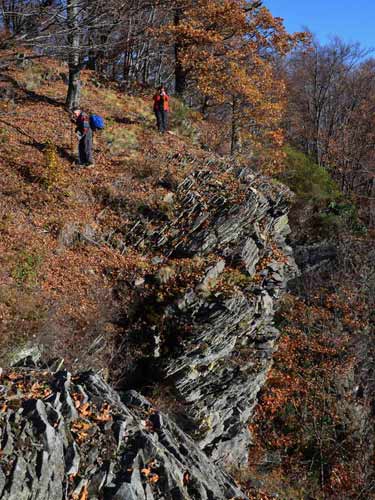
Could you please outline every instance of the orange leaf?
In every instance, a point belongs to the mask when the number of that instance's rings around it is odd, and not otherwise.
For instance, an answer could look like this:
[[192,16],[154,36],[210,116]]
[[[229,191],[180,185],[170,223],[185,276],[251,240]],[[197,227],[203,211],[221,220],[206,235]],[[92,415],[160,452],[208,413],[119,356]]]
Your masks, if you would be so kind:
[[87,402],[79,407],[79,413],[83,416],[89,416],[91,415],[90,404],[91,403]]

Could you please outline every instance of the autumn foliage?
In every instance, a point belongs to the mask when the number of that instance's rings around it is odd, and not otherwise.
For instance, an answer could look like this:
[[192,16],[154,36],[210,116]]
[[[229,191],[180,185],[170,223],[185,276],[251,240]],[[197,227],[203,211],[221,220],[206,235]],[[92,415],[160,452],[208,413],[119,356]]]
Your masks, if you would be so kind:
[[[50,354],[64,356],[68,367],[95,366],[118,383],[124,370],[122,363],[134,363],[152,326],[161,321],[157,311],[177,295],[202,279],[202,271],[212,258],[174,261],[176,278],[145,293],[145,304],[137,305],[134,293],[134,281],[158,268],[138,248],[139,237],[133,222],[146,219],[151,234],[153,213],[169,219],[168,195],[201,160],[219,160],[216,152],[235,159],[234,165],[246,165],[272,175],[285,168],[285,138],[312,158],[309,182],[326,173],[328,197],[315,185],[313,214],[302,213],[301,220],[316,221],[320,209],[328,219],[330,210],[339,210],[340,190],[351,198],[351,207],[358,203],[368,225],[373,225],[375,72],[373,61],[355,47],[336,41],[330,46],[308,45],[308,34],[287,34],[281,19],[275,17],[257,1],[234,0],[112,1],[105,10],[93,11],[104,2],[91,2],[93,29],[88,36],[84,26],[75,26],[81,42],[76,54],[82,65],[75,65],[83,84],[81,107],[104,115],[107,129],[95,138],[96,169],[78,171],[74,169],[75,149],[71,126],[64,106],[66,95],[66,62],[72,59],[68,49],[56,50],[55,40],[65,41],[65,27],[55,36],[45,33],[46,47],[35,44],[36,25],[22,22],[11,30],[12,19],[1,19],[8,29],[0,34],[2,80],[0,84],[0,360],[8,364],[14,353],[31,344],[44,344]],[[371,356],[371,297],[374,293],[373,274],[363,265],[372,242],[364,236],[349,234],[345,226],[341,237],[339,265],[312,275],[287,297],[277,320],[282,336],[267,384],[261,393],[256,418],[250,426],[254,441],[247,471],[251,477],[261,477],[267,492],[255,491],[250,480],[243,483],[251,499],[281,498],[347,499],[370,498],[374,482],[373,451],[365,442],[374,435],[369,390],[366,385],[372,374],[366,363]],[[93,429],[112,418],[110,406],[92,407],[75,394],[73,400],[80,417],[70,429],[79,444],[85,446]],[[178,98],[172,98],[171,133],[159,138],[155,133],[151,103],[155,85],[165,80]],[[15,372],[8,372],[5,379],[26,399],[49,396],[48,380],[29,381]],[[117,365],[119,348],[127,342],[124,312],[143,308],[133,328],[138,335],[135,351]],[[232,206],[242,201],[243,194],[231,173],[219,174],[215,181],[229,192],[228,199]],[[231,291],[241,277],[230,269],[218,282],[222,292]],[[145,482],[152,484],[159,480],[156,463],[150,462],[140,471]],[[16,19],[32,19],[34,3],[17,2],[22,9]],[[272,472],[264,477],[259,466],[273,456]],[[174,338],[176,325],[163,324],[163,336]],[[86,485],[73,500],[88,500]],[[307,207],[312,191],[307,190],[301,202]],[[97,20],[105,23],[107,30],[98,31]],[[117,10],[122,9],[122,23],[118,23]],[[53,1],[47,10],[56,13]],[[82,70],[87,59],[90,70]]]
[[192,96],[193,101],[202,108],[203,112],[208,116],[220,113],[225,117],[225,124],[232,154],[242,154],[253,157],[269,172],[281,167],[281,147],[283,143],[283,133],[280,127],[285,105],[285,87],[282,79],[277,77],[277,58],[284,56],[297,44],[305,40],[305,34],[288,35],[284,27],[281,19],[273,17],[268,10],[255,1],[232,0],[216,1],[201,0],[197,2],[176,2],[175,15],[171,22],[156,30],[156,34],[168,43],[174,43],[176,54],[176,83],[181,90]]
[[374,227],[374,147],[375,65],[370,52],[356,43],[348,43],[336,38],[325,44],[321,44],[315,39],[308,50],[297,50],[285,66],[285,75],[288,92],[287,119],[285,123],[288,139],[319,165],[327,169],[338,183],[343,193],[354,198],[369,227]]
[[337,271],[331,270],[328,287],[318,281],[313,286],[305,284],[305,300],[292,294],[286,297],[279,318],[282,334],[274,365],[269,375],[267,385],[262,391],[255,419],[250,428],[255,438],[255,444],[251,451],[249,461],[251,470],[257,471],[257,466],[268,453],[278,457],[271,473],[273,491],[288,491],[297,497],[307,492],[317,499],[356,498],[359,490],[366,492],[371,491],[371,470],[368,466],[368,461],[371,457],[371,448],[364,454],[363,447],[366,434],[363,430],[363,422],[368,422],[371,400],[364,395],[358,396],[353,389],[362,363],[361,346],[369,340],[371,311],[365,292],[344,282],[337,282]]

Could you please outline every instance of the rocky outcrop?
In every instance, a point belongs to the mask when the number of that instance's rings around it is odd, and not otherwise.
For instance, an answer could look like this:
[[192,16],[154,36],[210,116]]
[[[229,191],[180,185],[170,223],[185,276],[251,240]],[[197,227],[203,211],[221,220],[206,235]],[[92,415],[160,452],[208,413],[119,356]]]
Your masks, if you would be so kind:
[[166,416],[154,409],[150,403],[134,391],[123,394],[122,400],[100,377],[91,373],[74,376],[64,370],[53,374],[50,370],[19,368],[1,373],[0,412],[1,434],[0,479],[0,497],[5,500],[40,500],[85,499],[142,500],[225,499],[246,498],[227,474],[211,462],[190,438],[185,434]]
[[[133,234],[133,243],[146,252],[159,253],[163,258],[154,276],[146,276],[143,282],[149,290],[138,311],[148,323],[150,338],[154,339],[154,356],[165,380],[172,385],[178,401],[183,402],[188,418],[187,427],[204,451],[216,461],[225,464],[246,465],[250,438],[247,425],[256,402],[257,395],[267,376],[279,333],[273,324],[275,310],[288,280],[296,271],[291,249],[284,241],[289,231],[287,215],[289,194],[285,188],[244,169],[239,170],[223,165],[215,170],[211,165],[191,173],[179,186],[174,195],[174,211],[167,222],[153,220],[153,231],[147,227],[147,221],[138,221]],[[147,311],[151,306],[152,312],[147,320]],[[182,280],[184,273],[191,279]],[[156,299],[153,305],[149,295]]]
[[[175,189],[170,183],[170,193],[163,195],[160,206],[144,209],[123,233],[121,252],[131,251],[142,258],[144,272],[126,279],[115,293],[127,295],[123,321],[124,329],[118,351],[118,360],[129,359],[128,365],[120,363],[126,392],[120,396],[93,373],[73,376],[56,364],[52,371],[20,367],[2,374],[0,421],[2,432],[0,487],[1,497],[7,500],[114,499],[118,500],[195,499],[217,500],[246,498],[221,466],[246,466],[251,437],[247,428],[259,393],[270,369],[279,333],[274,324],[274,315],[288,280],[297,273],[291,249],[284,240],[289,231],[287,215],[290,194],[287,189],[246,169],[237,169],[216,160],[193,169]],[[162,413],[138,392],[158,384],[168,389],[181,412],[169,407],[167,415]],[[60,244],[69,246],[74,243],[79,230],[72,226],[60,235]]]

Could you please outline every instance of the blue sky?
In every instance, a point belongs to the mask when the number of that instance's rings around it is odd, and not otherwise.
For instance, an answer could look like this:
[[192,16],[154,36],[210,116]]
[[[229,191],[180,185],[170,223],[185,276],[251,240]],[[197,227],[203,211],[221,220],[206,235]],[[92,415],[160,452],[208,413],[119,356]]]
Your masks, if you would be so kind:
[[331,35],[337,35],[345,41],[350,42],[360,42],[363,47],[370,48],[375,48],[375,0],[263,0],[263,4],[271,11],[274,16],[280,17],[284,18],[286,26],[289,32],[301,30],[304,26],[309,28],[312,32],[316,34],[321,42],[327,41]]

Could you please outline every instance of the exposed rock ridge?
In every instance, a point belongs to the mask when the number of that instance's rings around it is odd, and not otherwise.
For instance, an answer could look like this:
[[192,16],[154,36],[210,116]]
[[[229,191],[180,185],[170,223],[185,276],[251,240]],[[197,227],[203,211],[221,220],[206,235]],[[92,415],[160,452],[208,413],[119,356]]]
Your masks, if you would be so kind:
[[153,409],[150,403],[134,391],[124,394],[123,400],[98,376],[90,373],[72,377],[68,372],[52,373],[48,370],[32,369],[16,369],[2,374],[0,420],[1,424],[0,497],[4,500],[50,500],[77,499],[150,500],[163,499],[167,500],[200,499],[209,500],[246,498],[227,474],[211,462],[192,440],[177,427],[168,417]]
[[[225,464],[246,464],[250,439],[247,424],[256,403],[256,398],[270,368],[278,332],[273,325],[275,311],[288,279],[297,273],[291,249],[284,241],[289,229],[287,215],[290,192],[284,187],[245,169],[236,170],[229,165],[222,164],[195,169],[179,186],[174,194],[173,213],[168,222],[153,220],[153,227],[151,231],[138,222],[134,244],[148,252],[160,252],[163,261],[153,282],[155,296],[162,295],[178,274],[182,273],[187,259],[198,268],[196,276],[167,300],[156,300],[155,307],[159,320],[155,322],[155,313],[150,320],[150,335],[154,338],[155,352],[166,379],[174,386],[178,398],[184,402],[188,418],[196,424],[193,434],[207,454],[215,460]],[[173,349],[163,349],[163,345],[171,344],[171,338],[176,340]],[[179,266],[179,258],[184,264]]]
[[[0,418],[1,422],[0,496],[6,500],[106,500],[175,500],[182,499],[205,500],[246,499],[232,480],[222,469],[222,465],[246,465],[250,441],[248,426],[257,397],[270,369],[279,333],[274,324],[274,315],[288,280],[297,273],[291,249],[284,240],[289,231],[287,215],[290,195],[287,189],[246,169],[237,169],[223,161],[196,167],[167,197],[167,210],[139,218],[126,236],[126,244],[147,256],[151,264],[143,275],[136,277],[134,286],[124,285],[133,306],[129,311],[120,354],[156,370],[151,376],[170,386],[184,410],[184,416],[175,413],[176,421],[154,409],[148,401],[135,391],[125,392],[121,398],[97,376],[89,373],[72,377],[69,373],[25,368],[2,374]],[[131,381],[132,366],[123,378]],[[141,353],[141,357],[134,359],[133,353]]]

